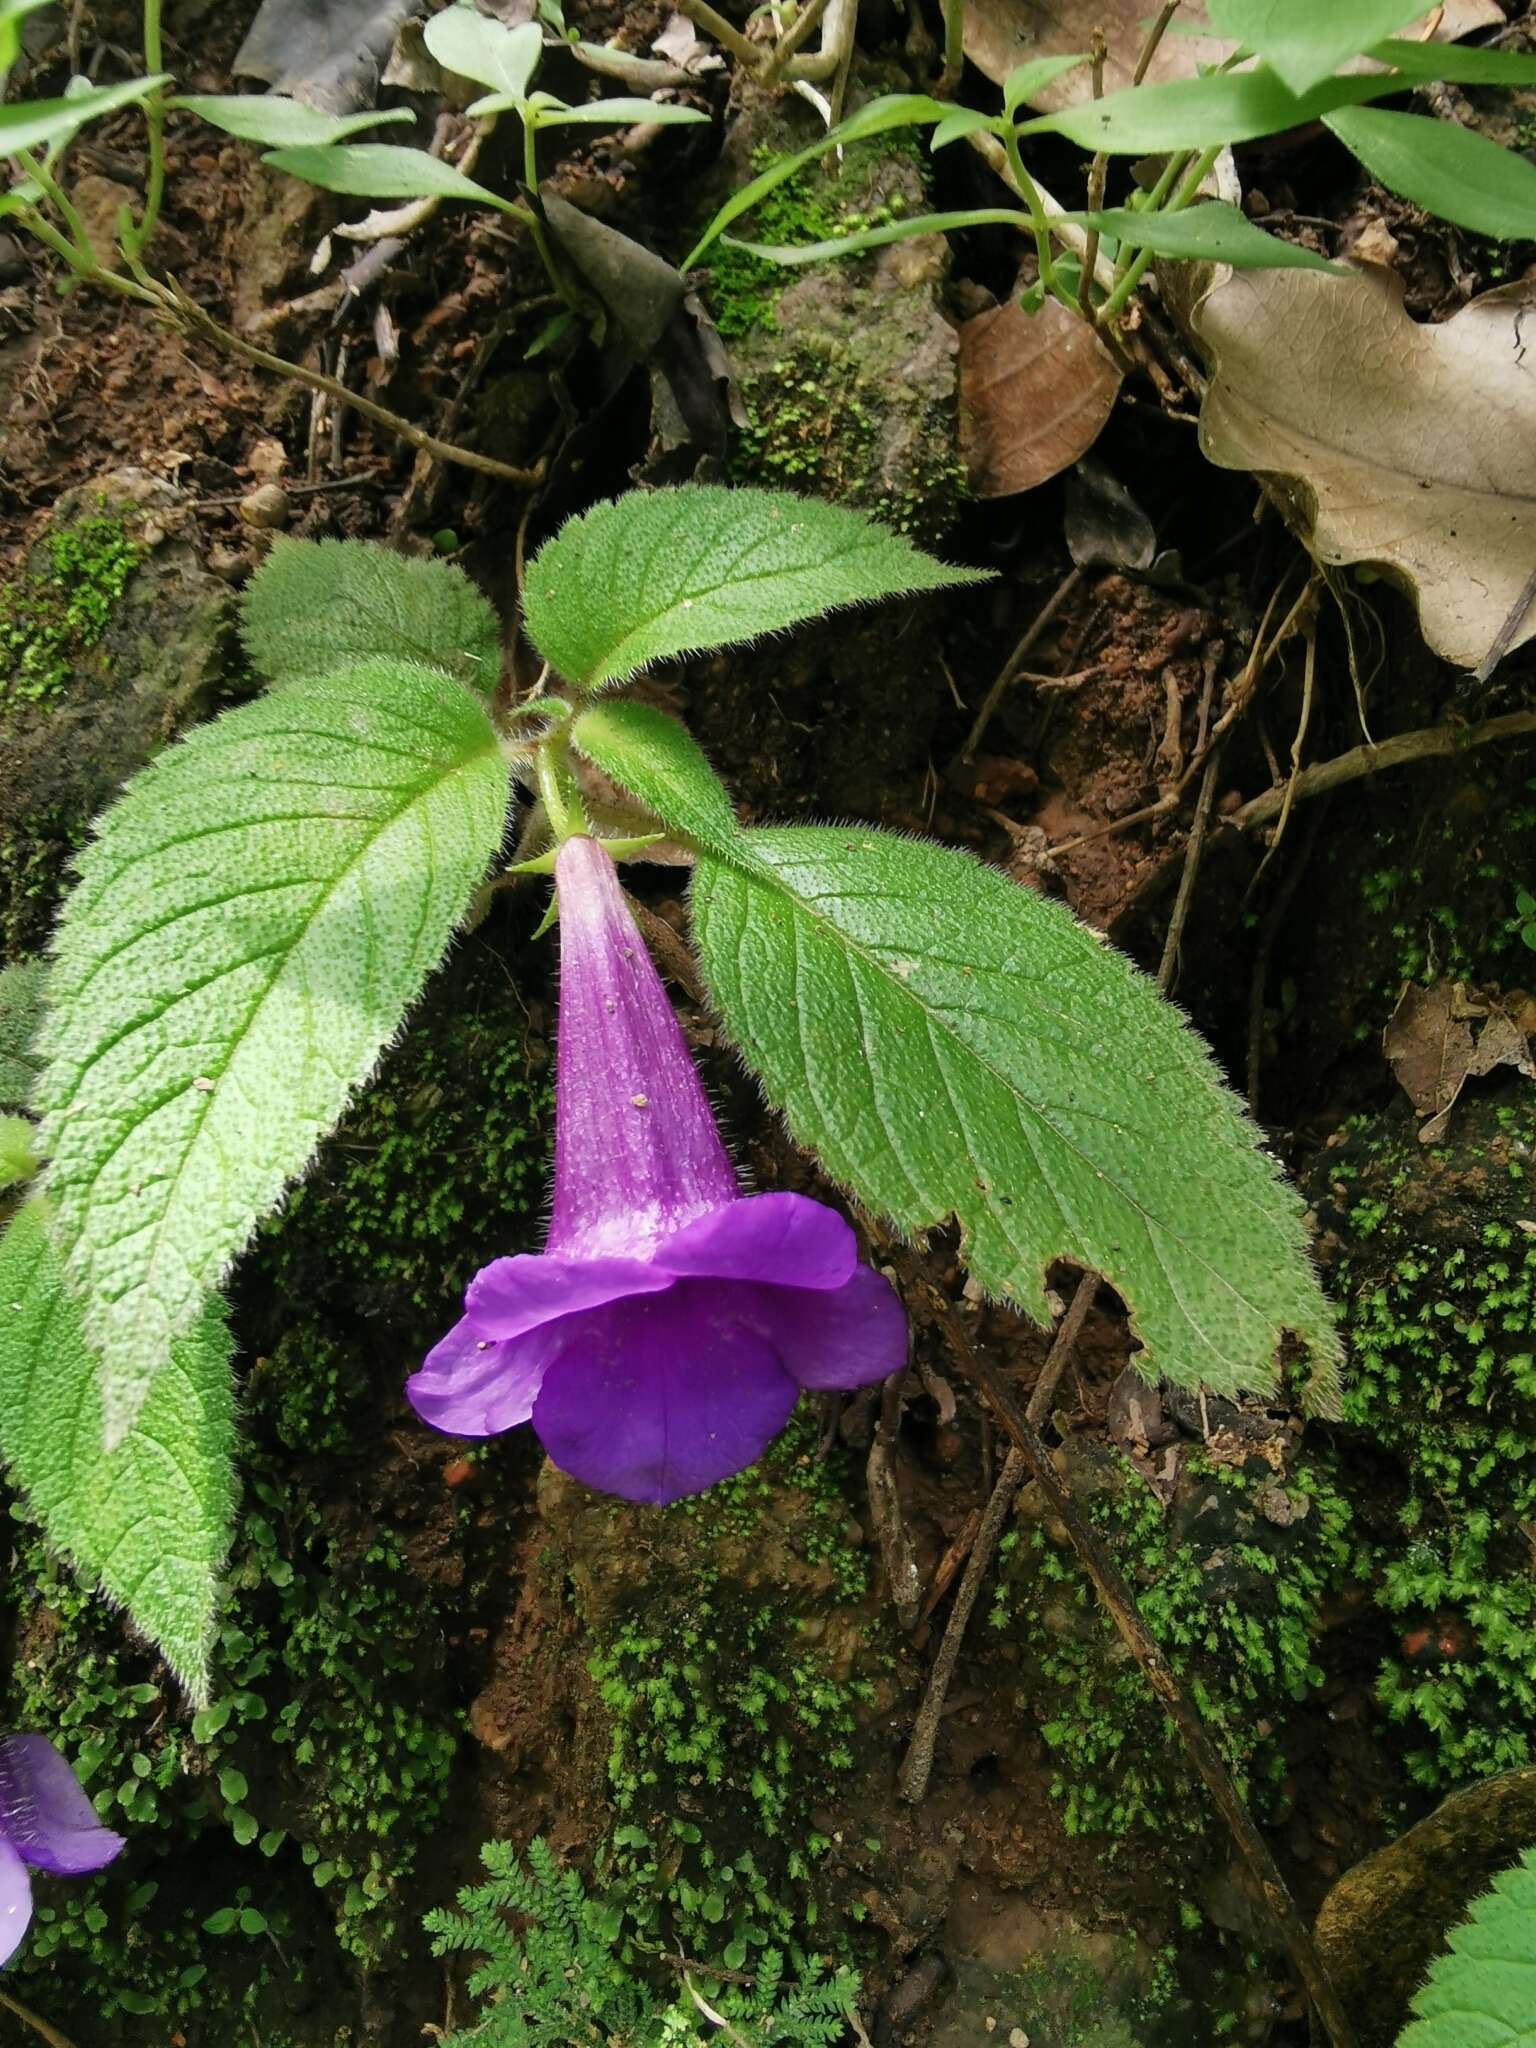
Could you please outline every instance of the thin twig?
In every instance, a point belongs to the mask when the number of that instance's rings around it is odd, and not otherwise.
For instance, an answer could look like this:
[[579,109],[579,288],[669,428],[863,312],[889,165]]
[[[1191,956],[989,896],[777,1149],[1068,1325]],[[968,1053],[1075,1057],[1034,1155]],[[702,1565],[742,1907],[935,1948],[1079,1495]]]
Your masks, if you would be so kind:
[[0,2006],[11,2011],[27,2025],[51,2048],[74,2048],[67,2037],[6,1991],[0,1989]]
[[1166,994],[1171,983],[1201,861],[1221,752],[1219,743],[1210,750],[1197,799],[1178,890],[1156,979],[1160,989]]
[[1158,16],[1151,25],[1136,64],[1132,80],[1132,88],[1140,86],[1144,80],[1157,51],[1182,0],[1166,0]]
[[[1083,256],[1078,295],[1078,310],[1090,327],[1097,324],[1093,293],[1093,276],[1100,244],[1099,229],[1090,227]],[[1102,98],[1107,45],[1102,28],[1094,27],[1090,39],[1092,98],[1096,101]],[[1107,171],[1107,153],[1100,152],[1093,157],[1088,178],[1088,212],[1095,213],[1102,208]]]
[[1315,692],[1316,648],[1316,615],[1308,619],[1306,630],[1306,651],[1303,675],[1303,697],[1296,732],[1292,740],[1290,770],[1276,827],[1266,851],[1245,892],[1245,903],[1251,898],[1260,880],[1280,846],[1287,826],[1302,771],[1301,762],[1310,725]]
[[677,8],[698,27],[703,28],[714,40],[755,73],[761,64],[763,52],[705,0],[676,0]]
[[1483,683],[1487,681],[1509,650],[1514,639],[1536,599],[1536,569],[1533,569],[1516,602],[1482,661],[1473,673],[1474,682]]
[[1320,795],[1365,777],[1421,759],[1452,756],[1475,748],[1536,734],[1536,709],[1510,713],[1475,726],[1447,725],[1413,730],[1378,743],[1360,746],[1305,770],[1292,783],[1272,788],[1232,813],[1228,821],[1242,829],[1253,829],[1280,815],[1289,793],[1294,802]]
[[988,690],[965,742],[956,758],[957,765],[971,760],[978,748],[999,702],[1037,641],[1082,580],[1082,569],[1075,567],[1066,575],[1018,641]]
[[191,330],[246,361],[328,397],[334,404],[351,408],[408,443],[442,460],[489,474],[531,489],[540,479],[540,472],[507,464],[478,451],[447,443],[321,372],[293,362],[252,345],[208,314],[174,284],[164,286],[166,310]]
[[[304,497],[370,485],[382,488],[382,480],[370,470],[315,482],[281,486],[289,498]],[[247,491],[193,501],[192,509],[198,511],[238,507],[251,493]]]
[[[1015,1447],[1009,1452],[987,1503],[914,1724],[913,1733],[897,1779],[901,1796],[915,1806],[925,1797],[932,1770],[938,1730],[970,1617],[1025,1473],[1025,1455]],[[1064,1315],[1026,1410],[1031,1424],[1038,1428],[1045,1422],[1054,1393],[1097,1292],[1098,1275],[1085,1272]]]
[[1228,1768],[1162,1650],[1144,1623],[1131,1591],[1098,1531],[1092,1526],[1011,1389],[991,1362],[977,1351],[947,1295],[911,1253],[898,1246],[891,1255],[914,1292],[929,1303],[960,1374],[983,1393],[1025,1461],[1053,1513],[1061,1521],[1112,1622],[1174,1726],[1189,1759],[1205,1783],[1257,1885],[1293,1965],[1334,2048],[1358,2048],[1355,2035],[1307,1927],[1301,1919],[1275,1860],[1242,1801]]

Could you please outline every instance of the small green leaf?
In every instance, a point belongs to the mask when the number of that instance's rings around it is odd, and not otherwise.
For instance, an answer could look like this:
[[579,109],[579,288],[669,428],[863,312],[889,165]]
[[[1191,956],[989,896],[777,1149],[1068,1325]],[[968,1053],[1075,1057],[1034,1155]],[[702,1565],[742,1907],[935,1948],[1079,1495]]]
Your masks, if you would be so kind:
[[61,143],[90,122],[126,106],[142,101],[159,87],[170,82],[169,74],[161,74],[54,100],[22,102],[0,107],[0,157]]
[[227,1724],[233,1710],[233,1703],[227,1698],[210,1707],[204,1708],[194,1715],[191,1730],[193,1742],[201,1746],[211,1742]]
[[351,540],[304,541],[279,536],[249,585],[241,609],[241,634],[253,665],[274,682],[282,684],[349,667],[373,657],[403,659],[440,668],[486,697],[495,689],[500,671],[500,634],[494,610],[462,571],[449,563],[400,555],[382,546]]
[[1536,84],[1536,54],[1437,41],[1421,43],[1391,38],[1372,47],[1370,56],[1414,79],[1514,88]]
[[935,153],[956,141],[976,132],[1002,133],[1005,125],[1002,117],[986,115],[974,109],[956,108],[933,128],[929,142],[930,151]]
[[733,194],[711,220],[697,244],[680,267],[684,273],[694,268],[723,231],[804,166],[822,160],[830,151],[899,127],[926,125],[944,120],[954,110],[948,104],[921,94],[897,94],[878,97],[800,151],[782,157]]
[[740,836],[730,797],[692,737],[674,720],[652,706],[625,700],[604,703],[583,711],[575,721],[571,735],[576,748],[619,785],[698,845],[728,854]]
[[[99,1587],[159,1649],[196,1700],[205,1694],[219,1574],[226,1554],[233,1510],[233,1416],[227,1331],[212,1308],[171,1349],[169,1365],[157,1373],[137,1420],[114,1451],[105,1453],[95,1358],[85,1341],[79,1303],[64,1289],[61,1264],[46,1231],[42,1204],[35,1200],[20,1210],[0,1242],[0,1449],[15,1487],[88,1590]],[[194,1735],[222,1712],[223,1706],[194,1721]]]
[[1397,2048],[1536,2048],[1536,1850],[1531,1848],[1474,1904],[1468,1917],[1449,1936],[1449,1950],[1433,1964],[1427,1982],[1411,2002],[1416,2017],[1398,2037]]
[[1293,93],[1303,94],[1331,75],[1339,65],[1424,12],[1422,0],[1324,0],[1207,0],[1207,12],[1217,33],[1248,46],[1262,56]]
[[1312,1349],[1317,1405],[1333,1404],[1340,1344],[1306,1249],[1300,1198],[1285,1184],[1200,1041],[1148,980],[1061,907],[957,852],[852,826],[743,831],[746,861],[700,858],[692,894],[694,929],[709,990],[730,1032],[794,1132],[859,1199],[912,1235],[959,1220],[964,1260],[987,1293],[1044,1322],[1046,1269],[1059,1257],[1104,1275],[1122,1296],[1144,1349],[1138,1369],[1225,1392],[1272,1387],[1280,1338],[1289,1330]]
[[402,200],[430,197],[471,202],[510,212],[522,212],[515,202],[502,198],[446,162],[422,150],[383,144],[361,144],[348,146],[283,148],[267,153],[261,160],[272,167],[327,190],[349,196]]
[[178,95],[166,102],[171,108],[187,111],[236,138],[272,148],[335,144],[347,136],[379,125],[409,123],[414,119],[408,109],[372,110],[349,115],[331,115],[283,94]]
[[26,1117],[0,1111],[0,1193],[24,1183],[34,1177],[42,1163],[37,1147],[35,1125]]
[[659,102],[644,98],[626,98],[620,97],[538,110],[534,123],[540,131],[568,125],[595,125],[615,127],[641,123],[667,125],[707,122],[710,116],[699,109],[679,104]]
[[56,934],[44,1047],[51,1060],[37,1091],[60,1243],[83,1304],[86,1335],[103,1352],[103,1402],[110,1441],[123,1434],[169,1352],[254,1228],[335,1122],[438,961],[504,833],[509,777],[483,706],[448,675],[416,664],[377,660],[246,703],[177,743],[140,774],[99,821]]
[[1383,186],[1438,217],[1496,240],[1536,240],[1536,168],[1521,155],[1453,122],[1377,109],[1357,108],[1327,116],[1327,125]]
[[1172,150],[1217,147],[1302,127],[1341,107],[1402,90],[1402,80],[1386,73],[1330,78],[1302,96],[1293,95],[1276,73],[1262,65],[1254,71],[1206,75],[1159,85],[1130,88],[1021,123],[1019,134],[1059,133],[1088,150],[1135,155]]
[[43,997],[48,964],[40,959],[26,959],[0,970],[0,1108],[25,1108],[43,1063],[35,1049],[43,1018]]
[[1271,235],[1249,220],[1238,208],[1222,201],[1210,201],[1172,212],[1113,208],[1094,213],[1072,213],[1061,217],[1069,223],[1096,230],[1129,246],[1150,248],[1157,255],[1178,259],[1228,263],[1239,268],[1304,268],[1348,275],[1348,266],[1332,263],[1314,252]]
[[1006,75],[1003,84],[1004,113],[1011,120],[1020,106],[1030,101],[1061,75],[1090,61],[1086,54],[1064,54],[1056,56],[1032,60],[1018,66]]
[[268,1923],[264,1915],[258,1910],[247,1905],[240,1910],[238,1922],[240,1932],[247,1937],[258,1937],[268,1932]]
[[203,1924],[203,1931],[215,1935],[224,1935],[233,1931],[237,1921],[237,1909],[229,1907],[218,1910],[206,1918]]
[[20,51],[19,25],[27,16],[48,4],[50,0],[0,0],[0,83],[4,80]]
[[808,264],[853,255],[906,240],[984,226],[1006,226],[1022,234],[1030,231],[1029,217],[1023,209],[988,208],[918,216],[818,242],[792,245],[763,245],[724,237],[726,246],[742,249],[760,259],[788,266]]
[[512,29],[462,2],[435,15],[424,25],[423,38],[430,55],[448,72],[486,86],[515,104],[525,96],[542,51],[542,32],[537,22],[526,22]]
[[254,1816],[244,1809],[236,1808],[227,1815],[233,1838],[240,1847],[249,1846],[257,1840],[260,1832],[260,1825]]
[[541,656],[572,685],[592,689],[624,678],[655,661],[688,652],[751,640],[847,604],[984,581],[983,573],[943,566],[857,512],[781,492],[689,485],[604,502],[566,524],[529,564],[525,580],[524,631]]
[[240,1806],[248,1796],[249,1786],[244,1774],[230,1765],[219,1772],[219,1782],[220,1794],[226,1803],[233,1806]]

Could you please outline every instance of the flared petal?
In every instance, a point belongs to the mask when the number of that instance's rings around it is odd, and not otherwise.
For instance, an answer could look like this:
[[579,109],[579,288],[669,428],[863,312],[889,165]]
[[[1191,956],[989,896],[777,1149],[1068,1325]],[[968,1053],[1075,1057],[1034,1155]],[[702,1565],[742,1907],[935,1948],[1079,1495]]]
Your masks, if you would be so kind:
[[406,1381],[406,1396],[422,1420],[445,1434],[467,1437],[489,1436],[529,1421],[547,1361],[558,1344],[548,1329],[534,1330],[504,1342],[484,1339],[476,1320],[466,1315],[429,1353],[420,1370]]
[[738,1188],[685,1040],[639,932],[628,912],[611,857],[594,840],[575,836],[560,848],[555,867],[560,926],[556,1141],[552,1216],[546,1249],[555,1254],[644,1257],[658,1241],[694,1218],[735,1201]]
[[481,1338],[504,1341],[563,1317],[637,1294],[662,1291],[672,1284],[672,1275],[638,1259],[611,1257],[578,1258],[522,1254],[493,1260],[472,1278],[465,1299],[465,1320],[474,1324]]
[[31,1866],[57,1875],[77,1875],[96,1871],[112,1861],[125,1845],[122,1837],[103,1826],[69,1765],[45,1738],[37,1735],[13,1735],[0,1739],[0,1833]]
[[806,1390],[851,1389],[881,1380],[904,1367],[908,1351],[907,1318],[899,1298],[889,1281],[871,1268],[859,1266],[839,1290],[819,1293],[790,1288],[744,1288],[759,1299],[749,1310],[743,1303],[738,1311],[769,1341],[785,1370]]
[[841,1288],[856,1268],[857,1242],[847,1221],[825,1204],[791,1193],[771,1193],[739,1199],[694,1221],[660,1243],[654,1254],[654,1266],[679,1276],[755,1281],[820,1291]]
[[0,1837],[0,1967],[8,1962],[24,1939],[32,1917],[32,1900],[30,1875],[24,1862],[10,1843]]
[[661,1505],[704,1489],[752,1464],[788,1419],[799,1390],[762,1333],[740,1321],[733,1306],[738,1290],[705,1282],[681,1282],[669,1293],[612,1305],[559,1325],[560,1347],[550,1358],[533,1412],[533,1426],[555,1463],[584,1484],[637,1501]]

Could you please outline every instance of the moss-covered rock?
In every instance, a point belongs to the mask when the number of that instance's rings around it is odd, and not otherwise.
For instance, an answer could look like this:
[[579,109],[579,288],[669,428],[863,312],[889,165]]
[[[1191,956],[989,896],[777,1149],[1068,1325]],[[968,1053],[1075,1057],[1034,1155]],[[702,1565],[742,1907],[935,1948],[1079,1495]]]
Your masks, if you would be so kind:
[[[863,508],[897,530],[933,544],[951,525],[965,484],[957,449],[958,348],[941,306],[948,256],[941,236],[898,242],[868,255],[789,270],[716,243],[709,256],[709,299],[737,372],[746,419],[735,433],[731,464],[736,481],[792,489]],[[837,164],[812,163],[732,227],[733,236],[769,244],[817,241],[922,213],[927,205],[923,160],[911,136],[898,134],[852,145]],[[721,157],[714,202],[749,181],[765,164],[814,140],[814,118],[795,100],[752,97],[734,122]]]
[[206,568],[193,536],[186,495],[144,471],[120,470],[65,495],[19,574],[0,588],[0,958],[18,957],[43,943],[67,877],[68,861],[84,840],[90,820],[125,781],[186,724],[209,708],[238,677],[233,590]]

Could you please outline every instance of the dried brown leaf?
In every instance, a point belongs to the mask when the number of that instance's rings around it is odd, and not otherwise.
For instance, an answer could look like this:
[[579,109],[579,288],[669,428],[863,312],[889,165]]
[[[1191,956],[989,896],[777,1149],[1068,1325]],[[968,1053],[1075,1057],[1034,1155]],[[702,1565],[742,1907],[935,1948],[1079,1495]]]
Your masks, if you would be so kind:
[[[1475,1000],[1460,983],[1441,983],[1431,987],[1410,986],[1404,992],[1383,1034],[1383,1051],[1417,1113],[1428,1118],[1418,1134],[1422,1143],[1437,1143],[1445,1134],[1451,1111],[1467,1078],[1482,1077],[1505,1065],[1530,1078],[1536,1078],[1536,1067],[1526,1033],[1498,1002]],[[1483,1020],[1474,1043],[1472,1025]]]
[[[1358,269],[1347,279],[1291,270],[1226,274],[1196,307],[1191,323],[1213,373],[1201,416],[1201,448],[1214,463],[1277,477],[1287,486],[1298,530],[1318,559],[1328,564],[1373,563],[1415,600],[1424,637],[1438,653],[1465,669],[1475,669],[1508,620],[1536,561],[1536,284],[1526,282],[1481,295],[1440,325],[1419,325],[1404,312],[1401,280],[1377,269]],[[1517,627],[1511,647],[1536,635],[1535,610]]]
[[979,498],[995,498],[1031,489],[1067,468],[1093,445],[1112,410],[1122,376],[1102,342],[1085,322],[1052,299],[1037,314],[1027,314],[1013,301],[965,321],[960,328],[960,441],[972,488]]

